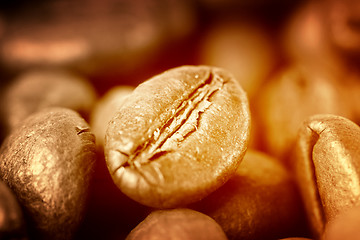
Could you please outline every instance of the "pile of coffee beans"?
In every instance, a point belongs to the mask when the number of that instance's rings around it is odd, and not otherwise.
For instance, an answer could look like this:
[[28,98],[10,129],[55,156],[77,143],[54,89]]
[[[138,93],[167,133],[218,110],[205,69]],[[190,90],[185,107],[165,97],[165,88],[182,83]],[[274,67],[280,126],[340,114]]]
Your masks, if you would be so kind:
[[36,7],[26,1],[20,0],[16,4],[5,1],[0,8],[0,239],[167,239],[316,240],[359,239],[358,223],[360,219],[360,90],[360,2],[349,0],[289,1],[279,0],[264,1],[208,0],[109,0],[105,1],[35,0]]

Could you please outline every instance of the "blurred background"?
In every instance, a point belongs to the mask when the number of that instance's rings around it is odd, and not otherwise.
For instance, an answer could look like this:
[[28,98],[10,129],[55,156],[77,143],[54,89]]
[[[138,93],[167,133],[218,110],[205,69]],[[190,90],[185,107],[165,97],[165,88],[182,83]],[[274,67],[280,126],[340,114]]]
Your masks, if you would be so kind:
[[[6,85],[19,74],[30,69],[48,67],[65,68],[87,77],[93,83],[100,95],[114,85],[123,84],[135,85],[158,73],[170,68],[187,64],[235,65],[235,61],[241,62],[240,67],[253,78],[262,78],[285,61],[280,36],[293,13],[303,4],[304,0],[287,1],[283,0],[240,0],[138,0],[134,1],[124,0],[106,0],[102,1],[90,0],[71,1],[67,0],[36,0],[31,2],[23,0],[2,0],[0,4],[0,63],[1,85]],[[256,73],[256,64],[260,66],[262,73]],[[231,50],[235,56],[228,56]]]

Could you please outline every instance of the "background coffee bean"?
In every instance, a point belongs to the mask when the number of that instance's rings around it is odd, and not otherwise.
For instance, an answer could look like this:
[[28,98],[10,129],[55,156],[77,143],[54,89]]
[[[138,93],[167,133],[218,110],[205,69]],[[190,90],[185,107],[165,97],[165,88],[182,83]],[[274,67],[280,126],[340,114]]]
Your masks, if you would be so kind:
[[126,97],[135,89],[131,86],[117,86],[112,88],[103,95],[97,102],[91,112],[90,117],[89,123],[91,127],[92,131],[96,137],[96,143],[99,147],[103,148],[105,139],[105,136],[108,124],[121,105],[126,101]]
[[255,108],[252,114],[254,121],[255,134],[254,138],[258,140],[258,144],[262,149],[270,154],[287,162],[287,159],[297,137],[298,130],[301,125],[303,120],[315,114],[334,114],[355,119],[351,109],[351,105],[341,94],[341,85],[335,81],[334,76],[322,73],[301,65],[292,65],[272,78],[264,84],[263,88],[259,90],[259,94],[254,101]]
[[97,98],[95,90],[88,80],[73,73],[58,69],[39,69],[25,72],[21,74],[5,89],[0,102],[0,117],[3,123],[5,132],[8,133],[13,129],[30,114],[47,107],[63,107],[72,109],[80,113],[83,117],[87,118]]
[[206,66],[183,66],[165,72],[150,79],[137,87],[122,106],[109,124],[106,137],[105,150],[106,159],[110,173],[118,187],[127,195],[140,203],[154,207],[172,207],[182,205],[199,200],[225,183],[234,173],[241,161],[248,144],[250,125],[250,116],[247,97],[245,93],[231,74],[219,68],[213,68]]
[[23,215],[22,210],[16,197],[14,194],[4,182],[0,181],[0,214],[1,218],[0,225],[0,239],[26,239],[27,237],[25,221]]
[[276,58],[270,37],[264,26],[258,22],[241,19],[227,19],[225,18],[218,21],[209,28],[203,35],[200,40],[199,47],[199,61],[201,64],[221,67],[232,73],[248,95],[251,104],[253,98],[255,98],[254,94],[257,93],[263,82],[267,79],[279,60]]
[[87,200],[88,186],[95,158],[95,146],[94,137],[85,121],[73,110],[61,108],[48,108],[29,116],[4,142],[0,150],[0,177],[13,191],[24,209],[32,239],[69,239],[81,221]]
[[206,215],[196,211],[184,208],[179,209],[165,210],[158,210],[153,212],[148,216],[134,229],[131,232],[126,239],[128,240],[163,239],[182,240],[180,239],[197,240],[225,240],[227,238],[220,226],[211,218]]

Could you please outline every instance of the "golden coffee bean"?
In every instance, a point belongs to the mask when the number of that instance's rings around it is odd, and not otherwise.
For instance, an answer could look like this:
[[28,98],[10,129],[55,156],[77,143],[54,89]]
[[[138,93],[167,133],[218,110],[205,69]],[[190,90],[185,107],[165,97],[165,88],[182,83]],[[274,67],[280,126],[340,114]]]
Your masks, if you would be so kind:
[[90,178],[95,158],[95,140],[86,122],[76,113],[72,110],[63,108],[47,108],[30,116],[10,134],[3,144],[0,150],[0,177],[13,191],[24,209],[31,231],[32,239],[69,239],[79,224],[82,217],[86,202]]
[[257,239],[273,239],[290,236],[306,236],[300,234],[306,234],[305,218],[301,201],[294,180],[286,169],[275,159],[263,153],[252,150],[248,150],[245,155],[243,161],[235,174],[230,180],[217,190],[199,202],[190,207],[208,215],[218,222],[225,232],[229,239],[240,239],[244,240]]
[[180,240],[184,239],[191,240],[226,240],[227,238],[225,234],[221,228],[213,219],[206,215],[196,211],[184,208],[178,208],[180,209],[164,210],[158,210],[153,212],[148,216],[134,229],[131,232],[126,239],[129,240],[142,240],[155,239],[160,240],[164,239]]
[[162,208],[184,205],[201,199],[222,185],[234,174],[242,159],[248,144],[250,125],[250,116],[246,94],[231,74],[219,68],[213,68],[206,66],[183,66],[165,72],[150,79],[137,87],[130,95],[111,121],[107,131],[105,145],[105,154],[109,170],[115,183],[126,195],[145,205]]
[[325,224],[335,218],[339,213],[360,203],[360,168],[359,164],[360,160],[360,127],[346,118],[334,115],[315,115],[306,120],[300,129],[294,152],[294,167],[298,184],[300,188],[311,228],[316,239],[322,234]]

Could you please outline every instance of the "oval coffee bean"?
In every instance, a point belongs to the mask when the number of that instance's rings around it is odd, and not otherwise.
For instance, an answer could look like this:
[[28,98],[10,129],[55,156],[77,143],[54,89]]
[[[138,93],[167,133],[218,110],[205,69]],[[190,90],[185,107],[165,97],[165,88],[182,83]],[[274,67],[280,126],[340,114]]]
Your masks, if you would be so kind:
[[172,69],[154,77],[140,85],[129,95],[126,102],[119,110],[109,124],[105,141],[105,154],[109,170],[115,183],[125,194],[144,205],[163,208],[183,205],[199,200],[221,186],[233,175],[240,163],[246,150],[249,139],[250,117],[247,96],[233,76],[224,70],[205,66],[185,66]]
[[127,237],[126,240],[139,240],[156,239],[160,240],[165,239],[179,240],[183,239],[192,240],[226,240],[227,238],[225,234],[221,228],[213,219],[206,215],[196,211],[184,208],[178,208],[180,209],[164,210],[158,210],[153,212],[149,215],[136,227],[135,227]]
[[4,182],[0,181],[0,239],[26,239],[26,234],[27,236],[25,222],[21,207],[20,207],[19,203],[14,194]]
[[[287,68],[269,81],[262,87],[254,102],[256,106],[252,112],[256,123],[254,128],[257,134],[255,138],[261,141],[259,145],[264,147],[268,153],[286,161],[291,150],[296,140],[298,129],[304,119],[316,114],[325,114],[329,113],[348,117],[352,119],[352,111],[349,104],[341,95],[339,89],[342,89],[335,80],[333,76],[298,65],[294,65]],[[289,111],[289,109],[296,109],[296,111]]]
[[235,175],[230,180],[217,190],[202,200],[191,205],[191,208],[201,212],[213,218],[223,229],[229,239],[251,240],[256,239],[273,239],[290,236],[305,236],[306,229],[305,218],[301,201],[294,180],[286,169],[282,166],[278,160],[273,158],[268,155],[252,150],[248,150],[245,155],[243,160]]
[[294,153],[295,166],[295,171],[310,224],[313,233],[316,239],[323,233],[325,224],[336,217],[339,213],[351,207],[360,203],[360,198],[359,194],[360,190],[360,127],[353,122],[343,117],[332,115],[315,115],[306,120],[299,132]]
[[14,192],[25,210],[25,214],[32,230],[31,234],[34,239],[69,239],[81,220],[85,205],[89,182],[95,158],[95,140],[93,134],[89,132],[89,128],[87,124],[77,113],[72,110],[60,108],[50,108],[36,113],[30,116],[7,137],[0,150],[0,177]]

